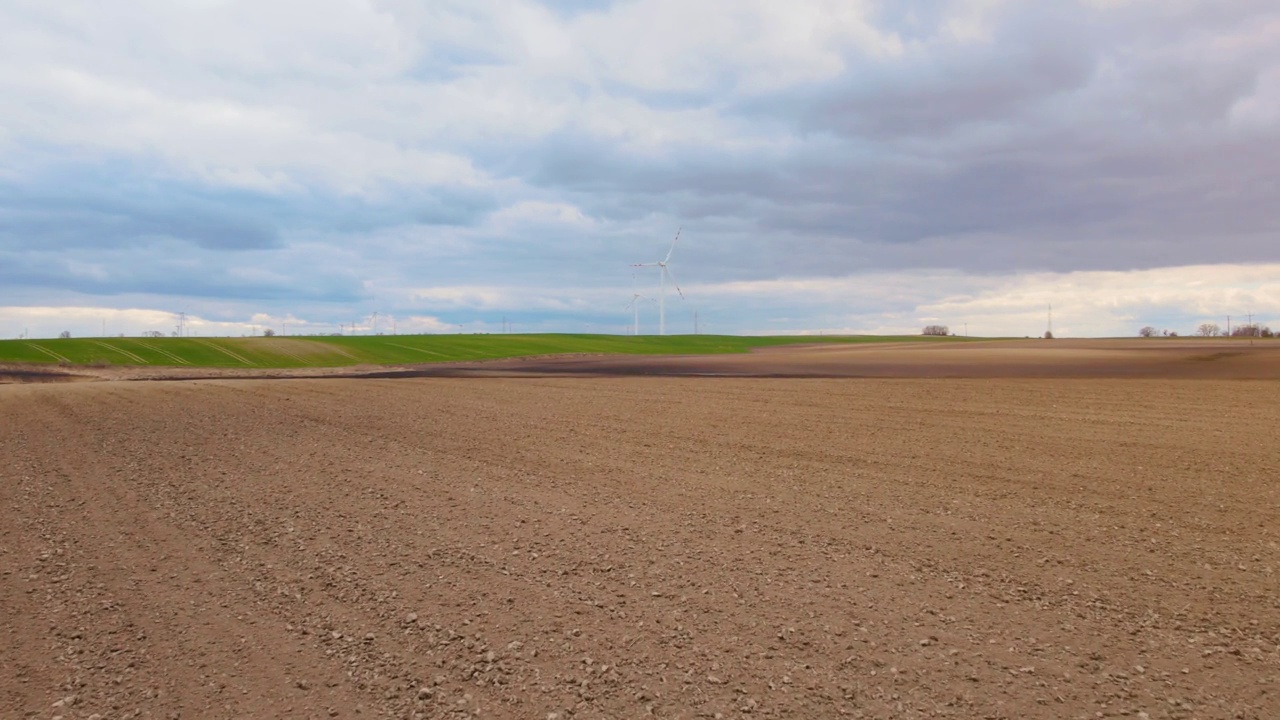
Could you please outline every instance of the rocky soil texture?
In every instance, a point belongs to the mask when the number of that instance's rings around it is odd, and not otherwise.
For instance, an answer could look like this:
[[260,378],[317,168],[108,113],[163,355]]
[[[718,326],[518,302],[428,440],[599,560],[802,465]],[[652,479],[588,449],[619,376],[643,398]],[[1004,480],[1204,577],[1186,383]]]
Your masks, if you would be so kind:
[[1280,391],[1268,381],[1044,379],[791,380],[702,378],[331,379],[5,385],[0,398],[0,718],[367,717],[587,719],[647,717],[1280,718]]

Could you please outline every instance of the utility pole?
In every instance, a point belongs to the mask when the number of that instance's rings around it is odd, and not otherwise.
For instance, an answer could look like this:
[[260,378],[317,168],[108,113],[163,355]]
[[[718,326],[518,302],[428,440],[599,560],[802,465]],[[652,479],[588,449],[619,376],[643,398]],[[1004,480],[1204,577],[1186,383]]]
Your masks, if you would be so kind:
[[1052,306],[1051,302],[1048,306],[1048,323],[1047,336],[1052,338]]
[[694,309],[694,334],[697,335],[699,334],[699,317],[698,310]]
[[373,315],[373,334],[376,335],[377,333],[377,320],[378,312],[374,310]]

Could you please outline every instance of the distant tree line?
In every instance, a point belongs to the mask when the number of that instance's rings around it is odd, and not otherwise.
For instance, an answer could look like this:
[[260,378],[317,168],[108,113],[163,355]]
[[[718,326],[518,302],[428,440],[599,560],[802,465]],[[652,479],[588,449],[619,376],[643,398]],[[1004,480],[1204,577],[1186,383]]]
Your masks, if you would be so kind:
[[[926,325],[922,331],[922,335],[927,336],[945,336],[954,335],[950,331],[948,326],[944,325]],[[1054,337],[1051,331],[1046,331],[1043,336],[1046,339],[1053,339]],[[966,332],[967,335],[967,327]]]
[[[1225,333],[1217,323],[1207,322],[1199,325],[1194,333],[1199,337],[1217,337],[1221,336],[1242,337],[1257,337],[1270,338],[1275,337],[1275,333],[1270,327],[1256,323],[1236,325],[1231,328],[1230,333]],[[1145,326],[1138,331],[1139,336],[1147,338],[1160,336],[1169,337],[1178,337],[1177,331],[1159,330],[1152,326]]]
[[1245,324],[1236,326],[1231,329],[1231,336],[1236,337],[1274,337],[1275,335],[1271,328],[1254,323],[1255,324]]

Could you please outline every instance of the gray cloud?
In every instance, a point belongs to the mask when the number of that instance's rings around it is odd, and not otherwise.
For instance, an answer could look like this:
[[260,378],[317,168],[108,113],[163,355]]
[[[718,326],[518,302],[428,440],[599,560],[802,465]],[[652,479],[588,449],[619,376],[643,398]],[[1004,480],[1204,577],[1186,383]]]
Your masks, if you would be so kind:
[[277,246],[280,242],[278,229],[271,218],[280,203],[248,193],[211,192],[206,188],[148,178],[149,168],[137,169],[124,162],[103,164],[63,166],[27,175],[20,180],[0,181],[0,247],[54,247],[117,246],[147,242],[154,239],[182,240],[207,249],[244,250]]
[[0,249],[0,281],[8,287],[30,290],[44,288],[87,295],[144,295],[194,298],[343,303],[357,302],[368,294],[354,275],[341,267],[323,267],[303,259],[293,262],[262,255],[243,257],[234,265],[219,260],[225,251],[210,251],[170,241],[157,240],[147,244],[119,247],[81,248],[70,254],[59,248]]
[[[975,274],[1034,271],[1129,270],[1213,262],[1280,261],[1273,207],[1280,206],[1280,12],[1272,2],[1104,3],[880,2],[864,15],[815,0],[786,8],[728,2],[696,4],[412,2],[386,0],[371,7],[338,3],[250,10],[233,2],[184,7],[154,1],[117,14],[94,4],[15,4],[0,10],[11,39],[0,52],[0,275],[27,298],[71,292],[104,297],[157,296],[308,307],[319,315],[377,301],[408,308],[415,286],[627,285],[630,263],[662,251],[676,226],[687,227],[680,279],[690,284],[933,270]],[[543,319],[600,317],[566,303],[543,311]],[[764,314],[768,300],[742,310]]]
[[[690,146],[639,161],[609,144],[565,133],[548,141],[528,177],[543,187],[575,190],[590,209],[620,220],[639,218],[657,210],[699,217],[730,215],[743,219],[745,228],[790,242],[785,271],[840,273],[917,258],[892,246],[904,243],[928,243],[938,265],[974,270],[1127,268],[1213,261],[1277,258],[1275,245],[1258,241],[1277,224],[1263,208],[1280,201],[1269,171],[1280,153],[1273,127],[1243,127],[1229,115],[1257,89],[1262,75],[1280,66],[1275,46],[1253,34],[1260,17],[1278,15],[1264,4],[1251,4],[1202,24],[1207,12],[1125,11],[1120,13],[1063,6],[1025,6],[992,24],[990,40],[971,44],[949,41],[887,61],[850,57],[848,72],[832,82],[803,85],[729,104],[740,117],[787,128],[795,148],[784,155],[746,155]],[[911,41],[938,37],[938,24],[922,20],[919,9],[896,29]],[[972,253],[976,235],[1007,252]],[[948,253],[945,239],[956,238],[955,251]]]

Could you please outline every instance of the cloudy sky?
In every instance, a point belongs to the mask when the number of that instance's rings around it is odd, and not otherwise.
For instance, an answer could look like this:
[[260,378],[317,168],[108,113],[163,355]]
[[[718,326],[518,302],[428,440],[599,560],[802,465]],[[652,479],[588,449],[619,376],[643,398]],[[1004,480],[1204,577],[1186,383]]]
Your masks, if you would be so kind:
[[667,329],[723,333],[914,332],[935,321],[977,336],[1043,333],[1050,303],[1058,335],[1132,335],[1145,324],[1188,332],[1201,322],[1246,315],[1280,326],[1280,6],[1273,0],[560,0],[57,0],[0,0],[0,337],[170,331],[180,310],[199,334],[243,334],[265,326],[289,332],[373,331],[436,332],[517,331],[630,332],[632,293],[641,292],[641,332],[657,332],[657,272],[629,264],[659,260],[682,227],[671,268],[686,297],[668,294]]

